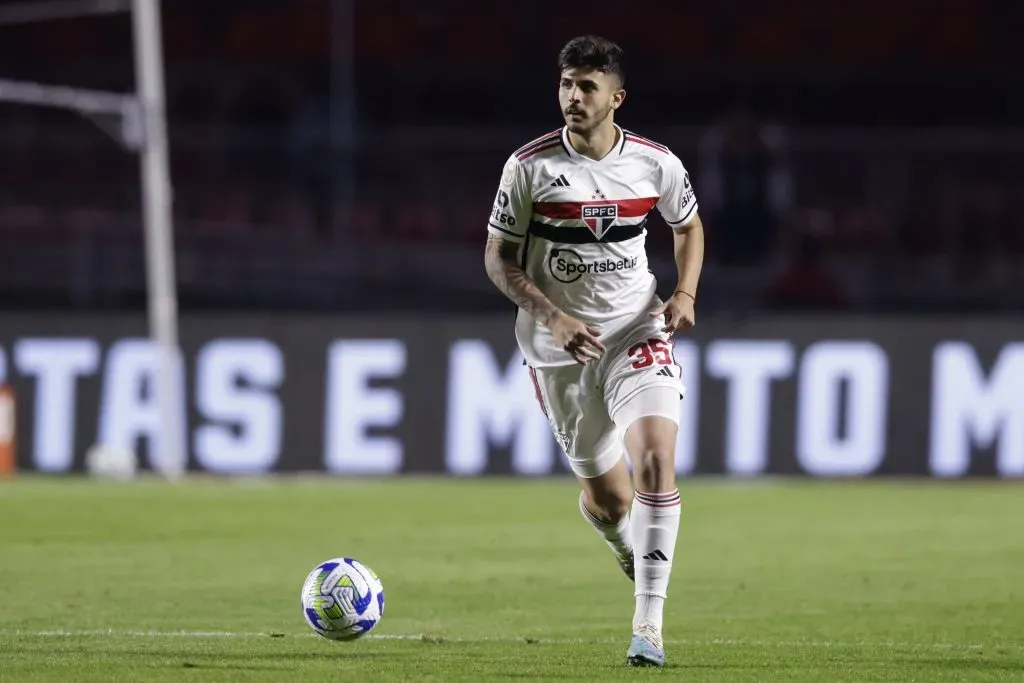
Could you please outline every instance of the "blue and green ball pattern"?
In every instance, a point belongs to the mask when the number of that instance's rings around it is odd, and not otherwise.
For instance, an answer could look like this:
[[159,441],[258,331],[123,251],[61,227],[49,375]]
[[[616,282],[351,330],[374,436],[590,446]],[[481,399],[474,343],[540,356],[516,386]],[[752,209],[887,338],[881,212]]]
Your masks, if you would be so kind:
[[304,618],[314,631],[325,638],[342,641],[354,640],[367,634],[379,623],[384,611],[384,591],[378,576],[370,569],[358,561],[350,558],[336,558],[321,563],[310,572],[303,586],[301,597]]

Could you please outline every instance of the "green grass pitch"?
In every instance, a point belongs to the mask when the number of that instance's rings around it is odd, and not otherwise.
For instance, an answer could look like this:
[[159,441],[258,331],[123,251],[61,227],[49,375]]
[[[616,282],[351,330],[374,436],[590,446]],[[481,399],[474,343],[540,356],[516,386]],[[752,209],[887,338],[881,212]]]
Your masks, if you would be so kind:
[[[881,681],[1023,681],[1024,671],[1024,487],[1019,483],[953,483],[768,481],[748,482],[682,481],[683,517],[665,623],[668,668],[636,671],[624,665],[633,602],[631,585],[576,508],[576,489],[570,480],[195,480],[176,485],[151,480],[125,484],[23,477],[0,485],[0,681],[488,681],[492,680]],[[353,643],[334,643],[317,637],[303,623],[297,599],[304,575],[318,562],[341,554],[359,558],[381,575],[387,593],[386,614],[372,637]]]

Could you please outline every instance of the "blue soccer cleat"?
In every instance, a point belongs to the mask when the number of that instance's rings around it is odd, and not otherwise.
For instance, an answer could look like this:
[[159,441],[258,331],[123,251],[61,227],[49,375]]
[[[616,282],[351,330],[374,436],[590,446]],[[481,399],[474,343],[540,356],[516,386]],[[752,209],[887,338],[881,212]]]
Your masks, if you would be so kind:
[[635,629],[627,653],[627,664],[636,667],[660,667],[665,665],[665,658],[661,635],[654,626],[648,623],[643,623]]

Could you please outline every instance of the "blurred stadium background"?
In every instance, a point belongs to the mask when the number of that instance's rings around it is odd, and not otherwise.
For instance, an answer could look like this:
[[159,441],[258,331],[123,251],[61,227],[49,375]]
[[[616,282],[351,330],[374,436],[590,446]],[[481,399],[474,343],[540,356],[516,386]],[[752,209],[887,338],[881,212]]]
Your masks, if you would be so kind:
[[[187,425],[179,431],[194,470],[565,471],[514,361],[509,307],[482,269],[483,227],[503,161],[523,141],[558,124],[551,63],[566,38],[584,32],[607,33],[627,49],[630,96],[622,122],[673,148],[693,174],[709,236],[696,331],[678,346],[693,389],[681,471],[1024,475],[1024,132],[1019,84],[1024,48],[1016,35],[1024,6],[994,0],[838,3],[753,1],[592,3],[584,10],[528,0],[504,7],[469,2],[167,0],[162,11],[174,237]],[[18,467],[56,471],[82,467],[87,449],[98,443],[147,454],[160,429],[149,387],[154,359],[146,343],[146,260],[138,157],[117,145],[118,119],[2,102],[0,109],[0,375],[17,395]],[[137,85],[128,12],[44,21],[42,17],[113,3],[7,2],[0,4],[0,78],[131,94]],[[654,217],[648,248],[663,287],[674,281],[670,232]]]
[[[140,158],[119,146],[120,118],[0,101],[0,481],[0,680],[275,680],[354,674],[371,680],[616,679],[632,597],[602,546],[576,515],[574,483],[538,406],[512,337],[512,308],[483,273],[485,224],[507,154],[559,123],[554,56],[567,39],[589,31],[609,36],[627,49],[628,98],[619,122],[674,149],[691,172],[708,238],[695,330],[678,338],[675,352],[688,386],[676,456],[686,508],[666,630],[670,661],[693,680],[1019,680],[1024,671],[1020,477],[1024,477],[1024,46],[1024,3],[999,0],[764,0],[482,3],[465,0],[163,0],[161,52],[164,56],[173,228],[181,365],[162,366],[150,323]],[[139,85],[129,4],[115,0],[1,0],[0,100],[12,81],[132,94]],[[334,651],[307,637],[294,599],[309,567],[341,552],[359,557],[383,576],[389,604],[379,638]],[[663,293],[675,280],[669,229],[653,216],[648,250]],[[135,464],[159,475],[127,486],[56,475],[90,471],[127,476]],[[193,475],[186,487],[165,484],[179,455]],[[312,477],[208,477],[302,472]],[[174,387],[163,404],[156,386]]]

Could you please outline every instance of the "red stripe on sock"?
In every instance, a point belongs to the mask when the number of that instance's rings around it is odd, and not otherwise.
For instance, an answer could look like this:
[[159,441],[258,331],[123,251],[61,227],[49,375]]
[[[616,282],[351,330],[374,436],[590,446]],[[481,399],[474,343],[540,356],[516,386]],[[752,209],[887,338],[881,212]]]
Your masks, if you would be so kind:
[[635,495],[644,497],[655,498],[661,498],[672,497],[680,495],[678,489],[668,492],[646,492],[636,491]]
[[677,489],[676,491],[664,493],[651,493],[635,492],[635,499],[642,504],[652,507],[669,507],[676,506],[681,504],[681,498]]
[[676,491],[661,493],[648,493],[637,491],[634,495],[639,498],[642,498],[654,501],[660,501],[668,499],[681,497],[677,489]]

